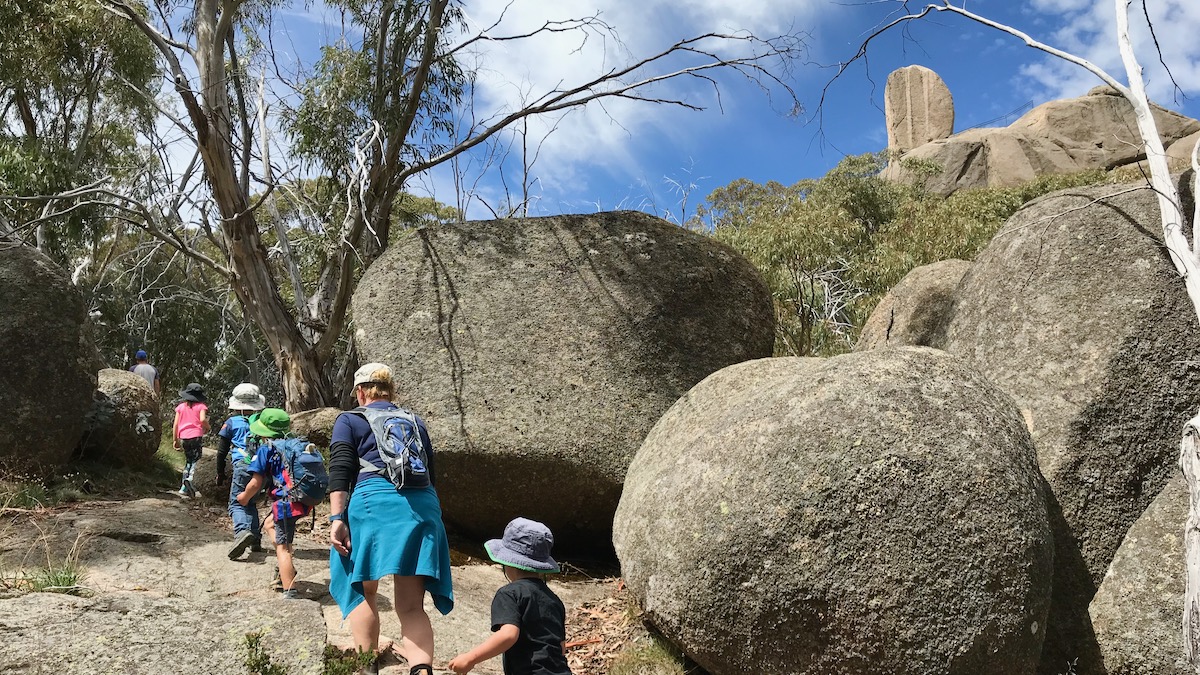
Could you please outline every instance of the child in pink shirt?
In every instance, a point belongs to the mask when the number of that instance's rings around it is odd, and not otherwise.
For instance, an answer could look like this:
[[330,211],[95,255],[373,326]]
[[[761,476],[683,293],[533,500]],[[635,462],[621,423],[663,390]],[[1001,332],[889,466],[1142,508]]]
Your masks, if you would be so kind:
[[195,467],[201,456],[202,450],[202,438],[209,430],[206,397],[200,384],[191,383],[178,393],[182,400],[175,409],[174,430],[174,448],[183,450],[185,457],[185,465],[179,495],[183,497],[196,497],[200,496],[192,484]]

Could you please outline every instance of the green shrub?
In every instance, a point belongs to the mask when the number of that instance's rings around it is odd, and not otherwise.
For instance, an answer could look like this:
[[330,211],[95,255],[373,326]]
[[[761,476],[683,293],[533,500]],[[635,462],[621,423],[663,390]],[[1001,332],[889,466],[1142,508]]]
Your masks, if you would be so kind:
[[928,194],[920,185],[921,177],[939,168],[928,163],[906,166],[916,178],[912,184],[893,183],[879,176],[887,158],[881,153],[847,157],[824,177],[787,186],[774,182],[759,185],[743,178],[713,192],[697,212],[704,229],[745,256],[761,273],[772,292],[776,317],[775,355],[826,356],[850,350],[862,325],[883,296],[913,268],[952,258],[972,260],[1012,214],[1031,200],[1057,190],[1112,181],[1128,182],[1140,175],[1129,169],[1117,175],[1094,170],[1077,174],[1043,176],[1017,187],[962,190],[946,198]]
[[323,675],[354,675],[362,668],[371,664],[377,657],[376,652],[345,652],[332,645],[327,644],[324,651],[323,670]]
[[33,592],[51,592],[72,595],[82,595],[87,591],[82,585],[85,575],[83,568],[76,561],[68,560],[59,564],[48,566],[37,571],[28,577],[28,589]]
[[288,675],[284,667],[274,663],[263,647],[262,642],[264,635],[262,631],[245,633],[243,647],[245,651],[244,665],[250,675]]

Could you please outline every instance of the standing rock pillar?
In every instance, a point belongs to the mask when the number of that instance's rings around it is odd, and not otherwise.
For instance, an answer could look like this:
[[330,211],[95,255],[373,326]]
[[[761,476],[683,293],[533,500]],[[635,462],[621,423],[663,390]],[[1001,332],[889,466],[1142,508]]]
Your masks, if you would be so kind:
[[953,133],[954,119],[953,101],[949,91],[942,79],[933,71],[922,66],[913,65],[898,69],[889,75],[885,88],[885,111],[889,151],[902,153],[931,141],[948,138]]

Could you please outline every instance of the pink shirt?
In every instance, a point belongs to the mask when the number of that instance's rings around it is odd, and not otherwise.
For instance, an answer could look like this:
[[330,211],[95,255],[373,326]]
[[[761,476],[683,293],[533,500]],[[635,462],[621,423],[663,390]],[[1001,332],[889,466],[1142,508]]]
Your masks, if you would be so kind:
[[175,408],[176,420],[175,425],[177,436],[181,439],[199,438],[205,434],[201,422],[201,412],[207,412],[207,407],[205,403],[196,403],[182,402]]

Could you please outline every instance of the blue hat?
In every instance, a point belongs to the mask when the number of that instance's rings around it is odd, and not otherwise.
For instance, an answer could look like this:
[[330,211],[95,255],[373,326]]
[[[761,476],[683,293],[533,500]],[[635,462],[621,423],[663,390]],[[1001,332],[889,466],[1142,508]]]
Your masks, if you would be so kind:
[[559,572],[559,564],[549,555],[553,544],[553,536],[548,527],[539,522],[519,517],[509,522],[505,529],[502,539],[493,539],[485,542],[485,548],[492,560],[500,564],[527,571],[539,573]]
[[148,356],[147,352],[143,350],[138,350],[135,355],[135,359],[140,360],[147,360]]

